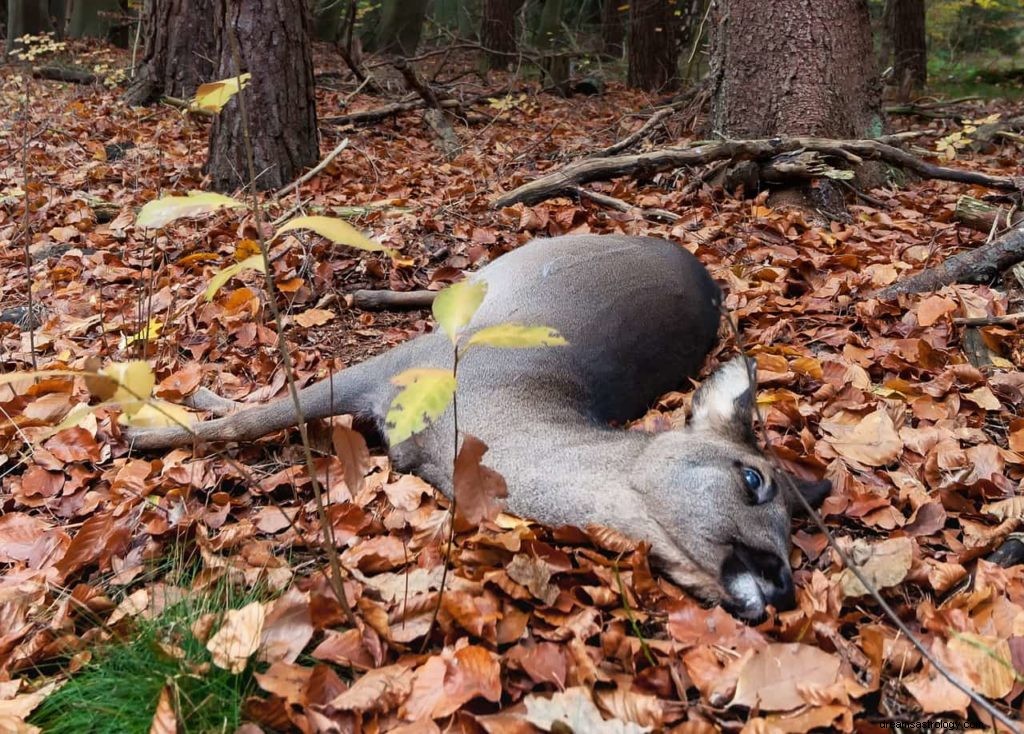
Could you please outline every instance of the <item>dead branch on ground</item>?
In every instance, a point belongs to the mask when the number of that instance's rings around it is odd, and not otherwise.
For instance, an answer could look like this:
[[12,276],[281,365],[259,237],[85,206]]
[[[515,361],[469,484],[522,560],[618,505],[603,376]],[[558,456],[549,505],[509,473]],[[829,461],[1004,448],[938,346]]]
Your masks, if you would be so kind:
[[874,140],[840,140],[808,137],[751,140],[729,140],[706,143],[692,147],[668,147],[637,154],[583,159],[569,164],[498,197],[492,204],[497,209],[520,202],[529,205],[554,197],[571,193],[581,184],[628,175],[644,177],[689,166],[704,165],[725,159],[763,161],[788,152],[809,151],[858,164],[866,160],[878,160],[913,172],[923,177],[974,184],[1005,191],[1015,192],[1024,190],[1024,178],[990,175],[972,171],[949,168],[929,163],[889,143],[886,138]]

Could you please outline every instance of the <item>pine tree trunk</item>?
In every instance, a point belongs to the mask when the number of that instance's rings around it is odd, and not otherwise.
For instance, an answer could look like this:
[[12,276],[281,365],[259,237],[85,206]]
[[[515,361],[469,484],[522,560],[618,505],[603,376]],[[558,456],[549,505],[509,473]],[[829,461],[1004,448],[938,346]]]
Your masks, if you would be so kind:
[[48,3],[44,0],[7,0],[7,32],[5,54],[8,55],[23,46],[15,40],[25,35],[37,35],[48,32],[53,32],[54,28],[50,18]]
[[382,53],[400,54],[406,56],[414,55],[419,43],[427,10],[428,0],[385,0],[380,23],[376,39],[375,50]]
[[123,101],[133,105],[147,104],[162,96],[190,98],[201,83],[215,80],[214,69],[216,46],[213,31],[213,0],[146,0],[142,19],[146,41],[142,61],[131,84],[124,94]]
[[111,16],[121,14],[121,6],[119,0],[70,0],[70,8],[68,14],[67,34],[69,38],[107,38],[115,23]]
[[518,50],[517,22],[517,14],[521,8],[524,0],[485,0],[481,24],[481,43],[486,51],[488,66],[492,69],[505,68],[514,60],[512,56]]
[[678,50],[676,33],[679,21],[677,16],[678,0],[633,0],[629,5],[628,68],[628,85],[635,88],[655,92],[673,91],[678,84]]
[[840,138],[870,137],[881,133],[880,85],[875,67],[867,0],[834,0],[808,3],[803,0],[714,0],[710,22],[712,42],[711,90],[713,94],[711,132],[734,138],[765,138],[780,135],[809,135]]
[[892,36],[894,81],[905,97],[912,91],[920,91],[927,81],[927,51],[925,17],[925,0],[892,0]]
[[[319,154],[312,64],[304,0],[215,0],[215,31],[218,47],[217,79],[232,77],[237,73],[230,33],[236,38],[242,73],[249,72],[253,76],[241,94],[245,96],[250,139],[255,159],[258,189],[278,189],[293,180],[304,168],[316,164]],[[210,135],[208,169],[214,190],[226,192],[248,184],[250,179],[246,155],[246,143],[237,95],[227,104],[214,121]]]
[[602,51],[604,55],[614,58],[621,58],[624,50],[625,25],[623,16],[624,8],[621,0],[604,0],[602,8],[601,23]]

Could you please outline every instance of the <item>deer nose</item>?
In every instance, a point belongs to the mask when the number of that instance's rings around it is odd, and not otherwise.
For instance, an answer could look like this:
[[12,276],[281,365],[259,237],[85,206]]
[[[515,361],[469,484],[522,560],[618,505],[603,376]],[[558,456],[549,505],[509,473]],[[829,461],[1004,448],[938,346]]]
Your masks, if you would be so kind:
[[743,544],[736,544],[723,565],[723,585],[734,597],[730,606],[739,617],[754,618],[763,616],[768,605],[774,606],[777,611],[789,610],[796,606],[795,592],[792,574],[787,561],[773,551],[757,549]]

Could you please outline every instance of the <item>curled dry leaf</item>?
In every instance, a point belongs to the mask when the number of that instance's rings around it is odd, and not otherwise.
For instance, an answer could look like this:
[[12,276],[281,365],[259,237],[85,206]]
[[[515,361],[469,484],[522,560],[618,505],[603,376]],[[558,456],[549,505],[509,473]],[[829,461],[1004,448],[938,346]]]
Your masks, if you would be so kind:
[[453,483],[456,503],[456,526],[464,528],[476,527],[485,520],[492,521],[501,513],[507,493],[507,487],[504,479],[495,471],[479,463],[488,449],[485,443],[468,434],[463,437],[462,445],[455,463]]
[[400,711],[406,721],[413,721],[425,718],[440,718],[449,715],[477,696],[497,703],[501,697],[500,665],[495,654],[479,646],[467,645],[453,652],[449,647],[439,655],[433,656],[416,671],[411,693]]
[[[860,539],[854,542],[847,552],[852,562],[856,564],[863,575],[879,590],[894,586],[903,581],[912,566],[914,543],[913,539],[902,537],[873,543]],[[868,595],[868,590],[850,569],[844,569],[839,576],[839,584],[846,598]]]
[[885,466],[895,461],[899,456],[903,448],[903,444],[888,413],[883,409],[878,409],[854,423],[841,422],[833,418],[821,421],[821,429],[826,435],[822,440],[830,445],[840,456],[856,466]]
[[253,602],[240,609],[228,610],[223,623],[219,630],[210,638],[206,645],[207,650],[211,653],[214,664],[233,673],[239,673],[244,669],[249,659],[259,648],[267,609],[261,602]]
[[167,684],[161,690],[149,730],[150,734],[176,734],[179,728],[177,715],[174,707],[171,684]]

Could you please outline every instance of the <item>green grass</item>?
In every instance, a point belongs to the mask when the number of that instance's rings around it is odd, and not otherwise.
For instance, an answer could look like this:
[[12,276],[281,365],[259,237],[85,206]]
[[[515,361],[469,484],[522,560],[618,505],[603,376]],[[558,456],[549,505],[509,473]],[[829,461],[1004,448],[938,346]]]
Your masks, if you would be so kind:
[[[162,689],[169,684],[180,715],[181,732],[232,732],[243,722],[242,703],[255,686],[250,669],[236,675],[213,665],[204,645],[192,635],[189,625],[203,614],[239,607],[260,596],[253,591],[243,595],[215,592],[208,595],[187,599],[171,607],[153,621],[140,621],[132,637],[94,650],[92,660],[60,689],[48,697],[28,720],[49,734],[147,734]],[[166,652],[161,644],[185,653],[180,659]]]

